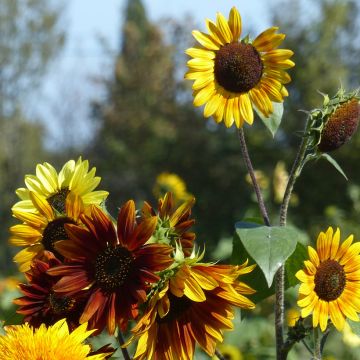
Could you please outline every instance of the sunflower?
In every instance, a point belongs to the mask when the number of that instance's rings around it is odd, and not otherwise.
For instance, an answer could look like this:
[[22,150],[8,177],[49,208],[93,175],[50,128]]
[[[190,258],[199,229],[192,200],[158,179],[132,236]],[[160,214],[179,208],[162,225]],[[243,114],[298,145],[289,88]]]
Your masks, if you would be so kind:
[[101,209],[95,206],[91,206],[91,217],[84,215],[80,216],[85,227],[69,224],[65,225],[68,235],[72,241],[59,241],[54,247],[69,261],[65,264],[48,270],[48,274],[62,277],[54,287],[55,293],[67,296],[75,296],[84,290],[88,299],[80,319],[80,323],[89,322],[90,328],[96,328],[100,333],[106,325],[109,333],[114,334],[116,324],[125,329],[128,320],[136,317],[138,313],[137,305],[146,300],[149,284],[157,282],[160,277],[154,273],[168,267],[173,261],[170,256],[172,249],[168,245],[152,244],[145,244],[155,230],[156,224],[156,217],[151,217],[137,223],[135,216],[135,205],[131,199],[120,210],[117,223],[117,233],[111,221]]
[[223,330],[233,330],[234,306],[246,309],[252,309],[256,306],[243,294],[251,294],[255,291],[248,286],[236,280],[239,275],[251,272],[254,266],[246,266],[246,263],[241,266],[203,264],[190,264],[185,262],[177,270],[175,275],[166,282],[163,288],[156,292],[149,302],[148,309],[132,331],[134,336],[130,341],[139,336],[139,340],[134,360],[154,359],[155,360],[175,359],[192,360],[196,342],[208,355],[213,356],[215,352],[216,342],[223,342]]
[[296,276],[302,283],[299,289],[299,296],[298,305],[302,308],[301,315],[304,318],[312,313],[313,328],[319,325],[323,332],[327,327],[329,317],[336,329],[340,331],[344,328],[345,318],[355,321],[359,321],[358,312],[360,312],[360,242],[356,242],[352,245],[354,235],[350,235],[340,246],[340,231],[338,228],[335,233],[330,226],[326,232],[320,232],[317,241],[317,248],[316,250],[310,246],[308,248],[309,260],[304,261],[305,269],[297,271]]
[[194,223],[195,219],[190,219],[191,213],[191,209],[195,202],[194,198],[189,199],[177,207],[175,203],[173,195],[171,192],[167,192],[164,197],[159,199],[158,204],[158,209],[157,213],[146,201],[142,209],[142,214],[144,218],[155,216],[158,215],[157,227],[150,241],[150,242],[170,244],[175,250],[177,242],[181,244],[182,249],[187,256],[191,254],[193,247],[196,233],[188,231]]
[[83,324],[70,333],[66,320],[62,319],[53,325],[48,327],[43,324],[37,329],[32,328],[29,324],[10,326],[5,327],[6,335],[0,335],[0,360],[61,360],[101,360],[109,358],[115,351],[107,346],[103,348],[105,352],[99,353],[91,353],[91,346],[82,342],[94,332],[94,330],[87,331],[87,323]]
[[70,329],[73,329],[79,325],[79,319],[84,303],[84,299],[80,296],[77,298],[60,296],[53,291],[53,287],[60,278],[48,275],[47,270],[51,268],[63,264],[52,253],[46,251],[44,255],[47,259],[46,261],[36,260],[31,266],[31,270],[25,274],[28,284],[20,284],[19,287],[24,296],[13,300],[13,303],[19,306],[17,313],[24,315],[23,321],[36,328],[43,324],[47,326],[54,324],[65,317]]
[[94,166],[89,172],[89,163],[87,160],[83,161],[80,157],[77,161],[71,160],[64,165],[58,174],[56,170],[51,164],[45,162],[36,166],[36,175],[26,175],[25,180],[26,188],[17,188],[16,193],[21,200],[14,205],[12,209],[23,211],[33,212],[36,211],[30,198],[31,191],[46,198],[52,207],[58,212],[63,213],[65,209],[66,198],[69,193],[80,196],[85,206],[92,204],[100,205],[108,196],[108,191],[92,191],[99,185],[101,178],[95,175],[96,169]]
[[167,192],[171,192],[174,198],[174,202],[176,203],[189,200],[193,196],[187,192],[186,185],[184,181],[177,175],[173,173],[163,172],[157,176],[155,185],[153,189],[153,193],[157,198],[164,197]]
[[191,33],[201,46],[187,49],[185,53],[194,58],[188,61],[189,70],[185,75],[186,79],[195,80],[193,85],[194,105],[199,107],[205,104],[204,117],[213,116],[217,123],[224,121],[226,127],[230,127],[235,122],[236,127],[241,128],[245,122],[253,124],[253,106],[267,118],[273,111],[273,102],[282,102],[284,97],[288,95],[287,90],[283,85],[291,80],[285,70],[294,66],[294,62],[289,59],[293,54],[292,50],[276,49],[285,37],[285,35],[276,33],[277,27],[270,28],[261,33],[253,42],[247,37],[240,39],[242,27],[240,15],[234,6],[230,12],[228,22],[222,14],[217,13],[216,24],[207,18],[206,24],[209,34],[195,30]]
[[30,191],[29,196],[30,200],[37,211],[34,213],[17,209],[13,209],[13,215],[24,223],[12,226],[10,229],[11,236],[9,240],[12,245],[19,246],[26,246],[26,248],[17,253],[13,260],[19,264],[19,271],[24,272],[29,271],[31,263],[35,259],[42,259],[45,250],[53,252],[59,257],[61,256],[55,250],[54,245],[57,241],[69,239],[65,231],[64,225],[69,223],[74,224],[79,223],[79,217],[84,209],[81,199],[78,195],[72,194],[66,197],[64,214],[60,215],[54,211],[47,200],[37,193]]

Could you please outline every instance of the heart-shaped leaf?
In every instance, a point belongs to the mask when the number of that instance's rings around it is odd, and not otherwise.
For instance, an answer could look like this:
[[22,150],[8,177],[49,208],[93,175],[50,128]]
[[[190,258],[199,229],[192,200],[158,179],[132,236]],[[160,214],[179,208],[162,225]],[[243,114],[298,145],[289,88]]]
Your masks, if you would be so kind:
[[272,102],[273,108],[273,112],[269,117],[265,117],[255,106],[254,108],[258,116],[260,117],[264,124],[271,133],[273,137],[274,137],[278,129],[282,119],[284,106],[283,107],[283,103]]
[[273,279],[276,272],[285,262],[291,255],[295,251],[296,245],[299,239],[298,233],[294,228],[286,227],[274,227],[260,226],[248,227],[237,227],[236,230],[239,239],[247,253],[253,258],[264,274],[268,287],[272,286]]

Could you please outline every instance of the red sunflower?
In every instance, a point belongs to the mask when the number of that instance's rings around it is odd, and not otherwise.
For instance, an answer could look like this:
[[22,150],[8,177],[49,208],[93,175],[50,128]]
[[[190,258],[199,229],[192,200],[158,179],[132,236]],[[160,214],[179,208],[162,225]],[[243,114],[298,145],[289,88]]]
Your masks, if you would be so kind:
[[133,330],[133,337],[128,343],[132,341],[135,337],[139,338],[134,360],[144,360],[148,359],[159,360],[177,359],[188,360],[193,359],[196,342],[210,356],[214,355],[217,342],[222,342],[224,330],[233,330],[234,307],[239,307],[245,309],[253,309],[256,305],[244,295],[253,294],[255,291],[247,285],[236,280],[238,276],[252,271],[255,266],[249,266],[245,263],[240,266],[204,264],[196,264],[192,266],[183,264],[164,286],[164,287],[151,298],[148,309]]
[[113,334],[117,325],[124,329],[129,319],[134,319],[138,314],[138,305],[146,300],[149,284],[157,282],[160,277],[154,273],[166,269],[172,262],[170,255],[172,248],[166,245],[154,244],[145,244],[152,235],[155,229],[157,221],[156,217],[149,218],[137,223],[135,217],[135,204],[131,199],[120,210],[117,223],[117,233],[111,221],[103,211],[95,206],[91,207],[91,218],[83,214],[81,218],[85,226],[65,225],[69,236],[73,241],[60,241],[56,244],[56,248],[70,263],[48,270],[49,274],[62,277],[54,288],[56,293],[71,296],[77,294],[83,290],[87,292],[88,300],[80,319],[80,323],[88,322],[91,329],[97,328],[99,333],[107,325],[108,333]]
[[[167,192],[164,197],[159,199],[158,204],[158,221],[156,230],[154,236],[154,242],[164,243],[164,242],[176,248],[176,242],[180,242],[185,256],[190,256],[194,245],[195,233],[188,231],[195,222],[195,220],[190,218],[191,216],[191,210],[195,202],[194,197],[188,200],[178,207],[175,204],[173,195],[171,192]],[[156,211],[145,201],[142,211],[144,217],[147,218],[156,215]]]
[[24,274],[30,284],[19,284],[19,289],[25,295],[12,301],[19,306],[17,313],[24,315],[23,321],[28,323],[35,328],[39,327],[43,323],[47,326],[53,325],[61,319],[66,318],[68,325],[71,330],[79,326],[79,319],[85,303],[84,297],[70,297],[57,294],[53,291],[53,287],[60,278],[51,276],[46,273],[49,269],[62,264],[50,251],[44,251],[44,258],[47,258],[47,262],[36,259],[31,266],[31,271]]

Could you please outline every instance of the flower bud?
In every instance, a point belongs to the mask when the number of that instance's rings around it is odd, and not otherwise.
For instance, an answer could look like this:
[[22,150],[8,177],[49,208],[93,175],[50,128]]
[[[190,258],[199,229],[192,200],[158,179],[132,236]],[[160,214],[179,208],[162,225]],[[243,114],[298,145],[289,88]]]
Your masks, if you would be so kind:
[[337,149],[346,143],[352,136],[356,132],[360,118],[360,105],[357,97],[352,97],[347,101],[338,106],[333,112],[328,115],[328,119],[325,119],[325,123],[321,133],[320,141],[317,148],[322,152],[329,152]]

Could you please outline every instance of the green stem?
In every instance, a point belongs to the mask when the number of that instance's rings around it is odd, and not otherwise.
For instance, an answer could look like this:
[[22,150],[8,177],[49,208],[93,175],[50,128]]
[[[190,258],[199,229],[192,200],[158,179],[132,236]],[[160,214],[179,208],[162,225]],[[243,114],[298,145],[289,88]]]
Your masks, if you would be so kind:
[[119,344],[120,344],[120,348],[122,352],[124,360],[131,360],[131,358],[127,350],[127,348],[123,348],[122,345],[124,345],[125,342],[121,332],[119,328],[118,332],[118,336],[117,336]]
[[[275,276],[275,330],[276,340],[277,360],[286,360],[289,349],[284,349],[284,304],[285,282],[285,268],[283,264],[278,270]],[[302,140],[291,170],[281,206],[280,211],[280,226],[286,226],[288,208],[292,193],[295,183],[301,172],[303,166],[309,139],[307,132],[308,132],[310,124],[309,118],[308,118]]]
[[313,332],[314,336],[314,352],[313,359],[316,360],[321,360],[322,358],[321,341],[322,339],[320,335],[320,331],[319,328],[314,328]]
[[215,349],[215,354],[219,360],[226,360],[225,358],[218,349]]
[[259,208],[266,226],[271,226],[270,223],[269,217],[267,211],[259,185],[256,179],[255,173],[252,164],[248,151],[245,138],[243,129],[241,128],[239,129],[238,130],[238,135],[239,137],[242,154],[244,159],[247,170],[251,178],[253,187],[257,197]]

